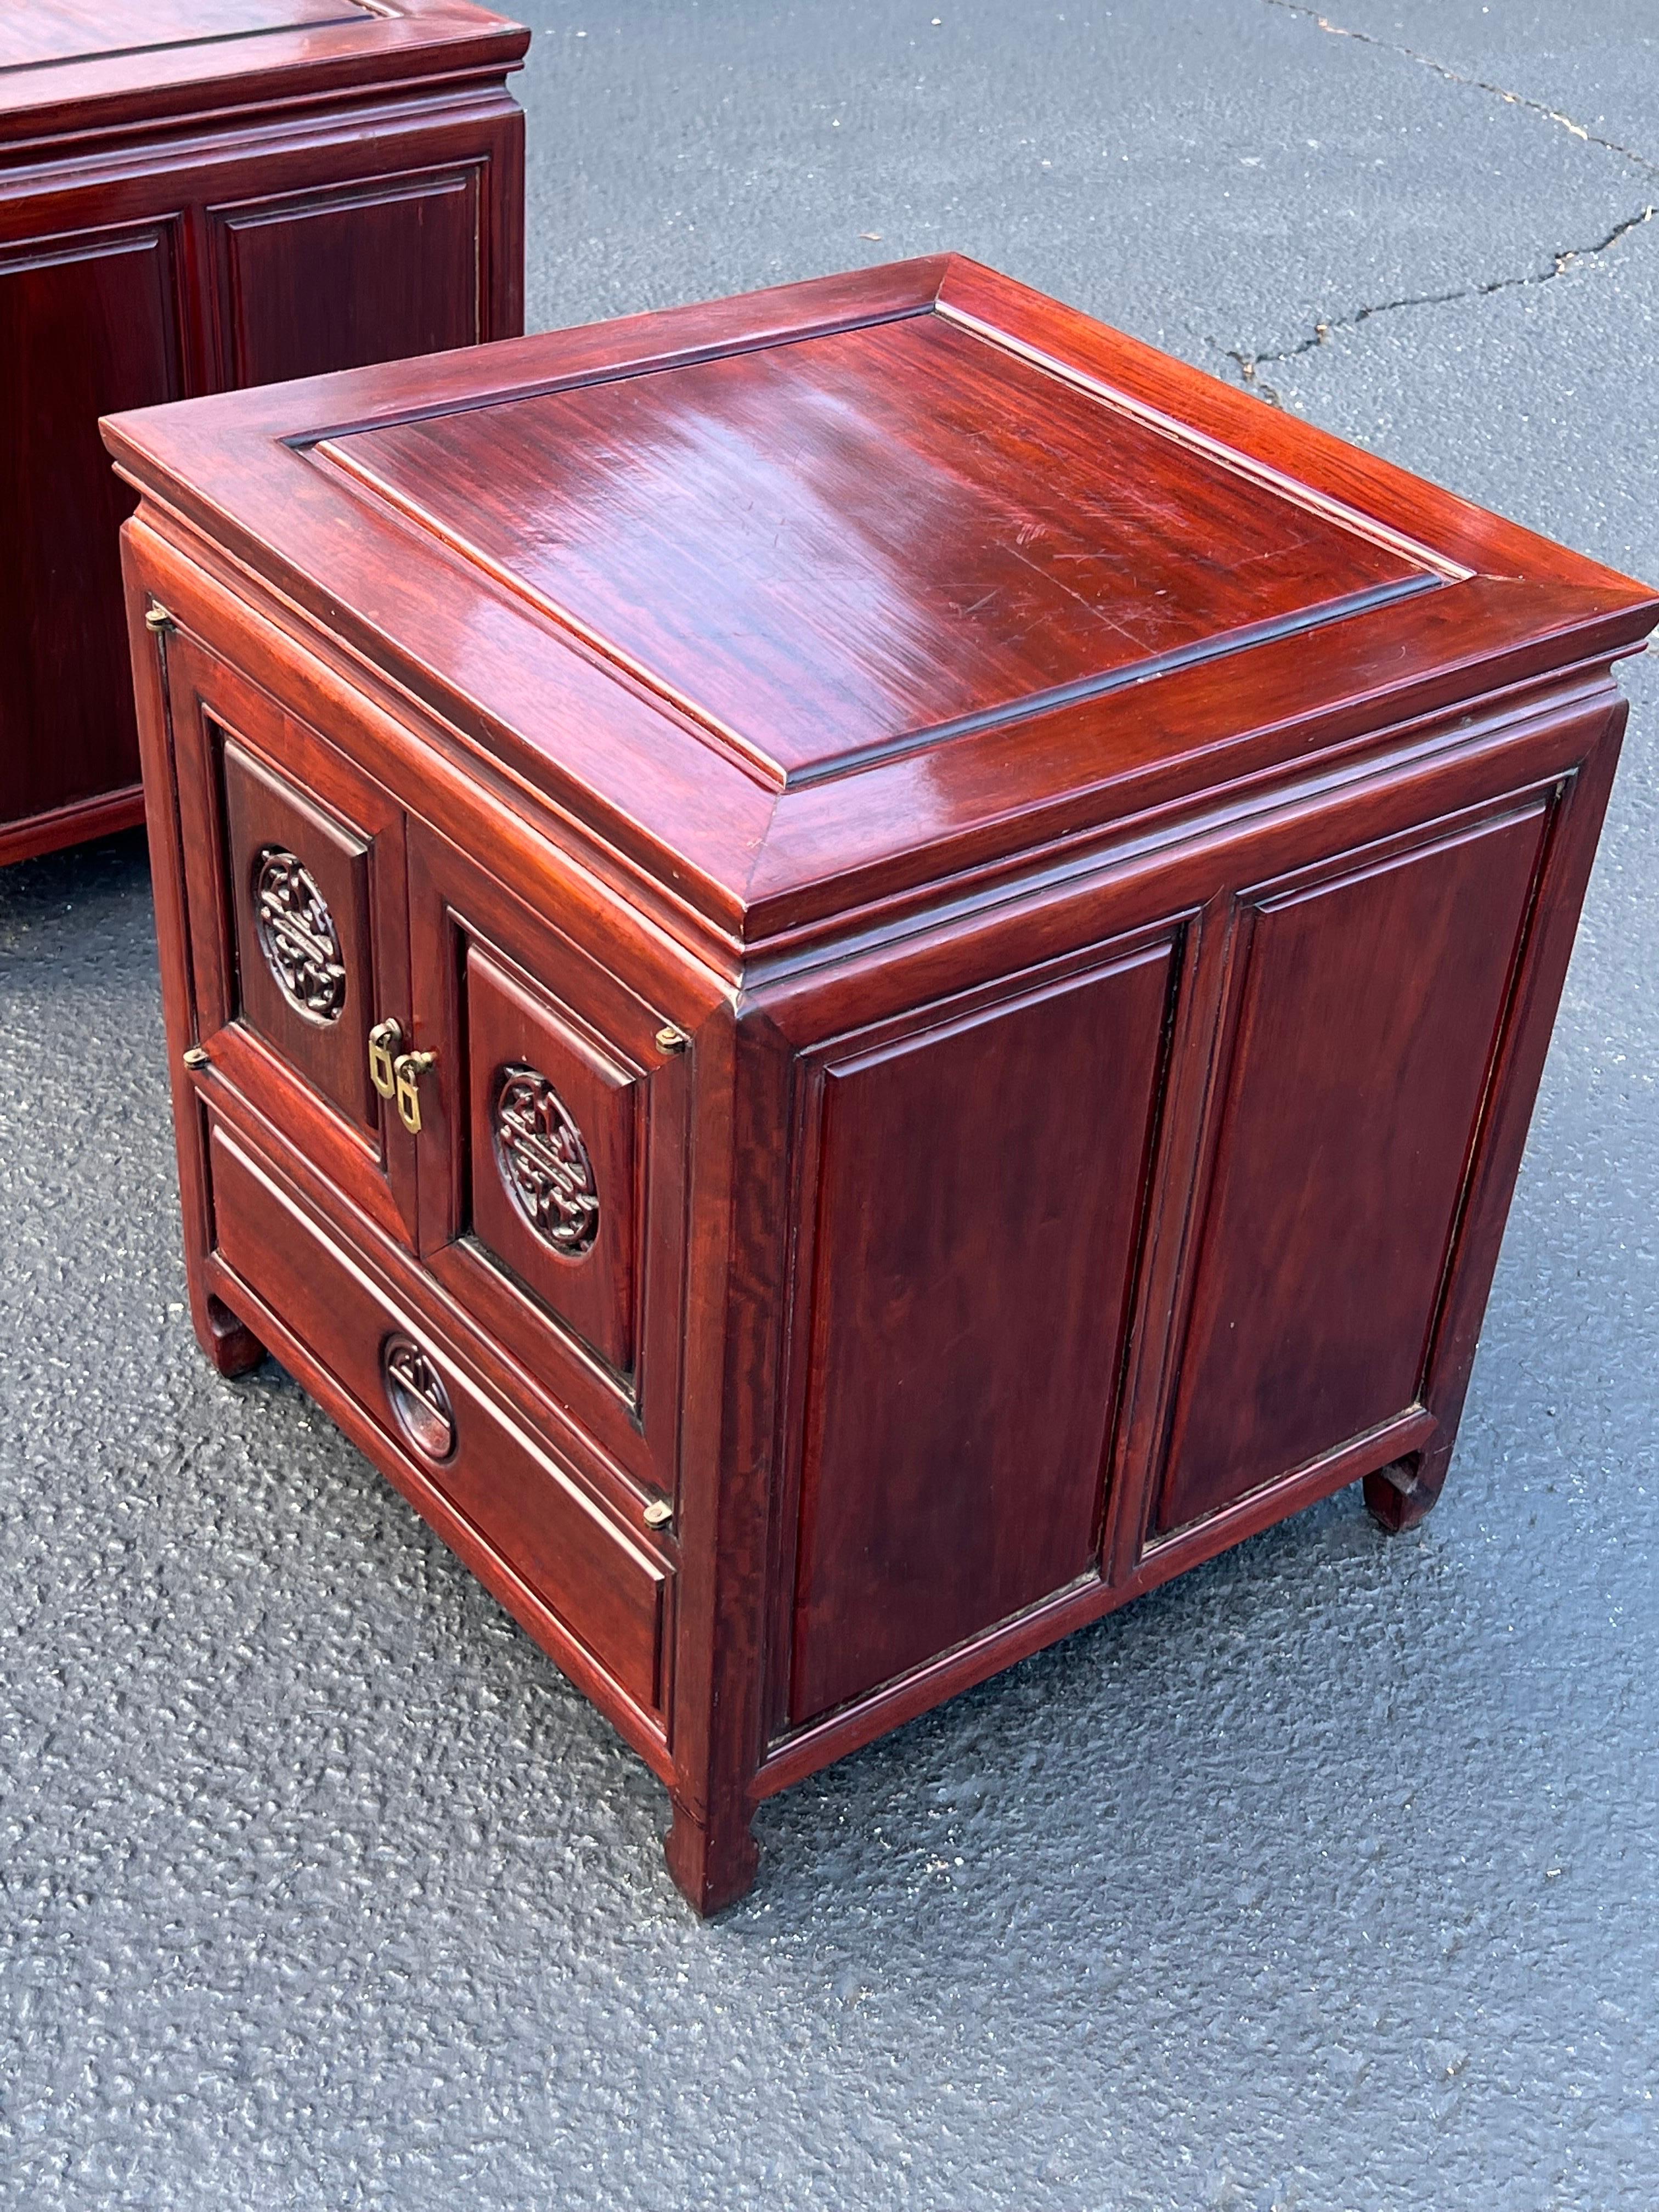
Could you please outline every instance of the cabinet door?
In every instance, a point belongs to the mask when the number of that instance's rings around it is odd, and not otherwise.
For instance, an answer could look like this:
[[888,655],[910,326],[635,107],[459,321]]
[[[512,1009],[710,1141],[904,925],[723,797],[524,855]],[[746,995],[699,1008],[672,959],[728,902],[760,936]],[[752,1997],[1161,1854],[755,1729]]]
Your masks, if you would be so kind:
[[933,1010],[839,1042],[805,1074],[808,1151],[799,1217],[805,1248],[795,1272],[804,1304],[793,1358],[806,1372],[788,1717],[804,1724],[1098,1572],[1107,1462],[1120,1393],[1132,1289],[1154,1143],[1176,949],[1165,938],[1132,951],[1096,953],[1062,975],[1012,988],[969,1010]]
[[1153,1535],[1185,1528],[1398,1418],[1416,1406],[1542,850],[1548,804],[1539,798],[1378,858],[1346,856],[1243,895],[1231,1046],[1224,1066],[1169,1454],[1152,1522]]
[[410,826],[410,919],[418,1041],[436,1053],[421,1146],[421,1250],[431,1272],[617,1463],[643,1483],[672,1494],[686,1231],[689,1109],[694,1058],[665,1010],[647,1004],[558,927],[559,888],[551,877],[534,912],[438,833],[416,821]]
[[273,382],[472,344],[489,333],[479,162],[291,191],[212,207],[207,211],[216,277],[221,381],[229,386]]
[[97,433],[100,414],[170,400],[182,393],[172,225],[161,222],[49,237],[0,247],[0,365],[3,365],[4,418],[0,431],[0,823],[25,818],[138,781],[139,771],[120,585],[118,532],[133,500],[114,476]]
[[387,794],[305,723],[193,639],[176,631],[162,645],[178,775],[198,1033],[218,1078],[331,1182],[394,1234],[412,1240],[415,1218],[414,1140],[370,1079],[369,1030],[387,1017],[410,1027],[404,816]]

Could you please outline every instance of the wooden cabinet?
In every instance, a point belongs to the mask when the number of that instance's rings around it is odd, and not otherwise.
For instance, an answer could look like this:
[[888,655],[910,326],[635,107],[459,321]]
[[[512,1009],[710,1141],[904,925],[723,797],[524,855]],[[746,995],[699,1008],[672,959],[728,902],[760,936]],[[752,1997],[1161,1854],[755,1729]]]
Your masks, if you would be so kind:
[[504,88],[529,34],[466,2],[167,0],[135,33],[122,9],[79,0],[35,0],[0,21],[0,356],[7,372],[7,423],[0,430],[0,500],[8,522],[0,568],[0,863],[137,822],[143,811],[120,599],[118,528],[131,504],[111,475],[96,433],[100,414],[228,387],[289,379],[511,335],[522,328],[522,117]]
[[670,1869],[702,1911],[744,1890],[757,1800],[1243,1536],[1354,1481],[1388,1529],[1420,1520],[1442,1486],[1625,718],[1609,671],[1659,617],[1655,595],[977,268],[951,259],[112,419],[105,434],[141,506],[125,538],[196,1328],[227,1373],[274,1348],[653,1765],[672,1795]]

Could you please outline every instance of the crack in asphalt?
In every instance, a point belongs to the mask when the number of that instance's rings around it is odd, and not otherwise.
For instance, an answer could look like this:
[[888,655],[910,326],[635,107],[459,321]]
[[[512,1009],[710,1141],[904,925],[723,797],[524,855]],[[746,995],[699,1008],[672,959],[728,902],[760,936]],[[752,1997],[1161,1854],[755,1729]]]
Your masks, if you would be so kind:
[[[1273,404],[1283,406],[1282,394],[1260,374],[1261,366],[1294,359],[1328,342],[1334,332],[1357,328],[1377,314],[1447,304],[1551,282],[1576,264],[1605,253],[1631,232],[1654,218],[1659,206],[1650,203],[1619,223],[1597,244],[1556,251],[1550,267],[1426,295],[1414,295],[1365,305],[1347,314],[1320,319],[1309,337],[1276,351],[1251,351],[1241,347],[1224,348],[1214,338],[1207,342],[1237,367],[1242,383]],[[1563,128],[1583,143],[1610,151],[1637,166],[1659,175],[1659,161],[1594,131],[1561,111],[1493,82],[1457,70],[1422,52],[1335,22],[1302,0],[1266,0],[1266,4],[1310,21],[1325,33],[1373,46],[1423,65],[1443,80],[1486,92],[1510,105],[1524,108]]]
[[1659,160],[1595,132],[1559,110],[1491,82],[1458,71],[1427,54],[1360,30],[1340,26],[1300,0],[1265,0],[1267,4],[1311,21],[1325,33],[1369,45],[1410,59],[1449,82],[1484,91],[1510,105],[1528,110],[1559,126],[1581,141],[1608,150],[1655,173],[1659,173]]
[[1510,289],[1533,287],[1552,282],[1572,267],[1605,253],[1632,232],[1659,216],[1659,203],[1654,203],[1620,222],[1602,239],[1592,246],[1559,250],[1552,256],[1552,266],[1516,276],[1488,280],[1434,294],[1411,295],[1364,306],[1348,314],[1322,319],[1316,323],[1312,334],[1292,345],[1273,351],[1251,352],[1241,348],[1222,348],[1215,339],[1209,343],[1237,365],[1242,382],[1275,405],[1283,405],[1282,394],[1260,376],[1260,366],[1295,359],[1328,343],[1335,332],[1356,328],[1378,314],[1486,297]]

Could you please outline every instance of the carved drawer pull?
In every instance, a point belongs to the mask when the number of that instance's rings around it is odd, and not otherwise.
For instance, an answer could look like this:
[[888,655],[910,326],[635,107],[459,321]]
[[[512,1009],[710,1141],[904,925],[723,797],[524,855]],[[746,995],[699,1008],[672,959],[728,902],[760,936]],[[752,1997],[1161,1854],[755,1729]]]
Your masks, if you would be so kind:
[[374,1090],[384,1099],[390,1101],[396,1096],[397,1082],[394,1062],[402,1042],[402,1027],[394,1018],[379,1022],[369,1032],[368,1040],[369,1073]]
[[426,1051],[401,1054],[393,1063],[397,1108],[403,1123],[411,1135],[419,1135],[423,1126],[418,1085],[420,1077],[436,1064],[436,1053]]
[[457,1439],[456,1422],[447,1390],[435,1365],[410,1337],[398,1333],[387,1338],[381,1348],[381,1370],[388,1401],[398,1425],[411,1444],[427,1459],[441,1462],[453,1455]]

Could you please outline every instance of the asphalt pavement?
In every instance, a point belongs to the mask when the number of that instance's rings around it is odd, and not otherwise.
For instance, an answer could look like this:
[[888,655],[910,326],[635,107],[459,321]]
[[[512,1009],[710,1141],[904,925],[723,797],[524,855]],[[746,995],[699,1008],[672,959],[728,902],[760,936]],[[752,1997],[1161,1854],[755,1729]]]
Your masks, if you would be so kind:
[[[759,1886],[723,1920],[696,1924],[660,1864],[665,1797],[641,1764],[278,1369],[227,1385],[199,1358],[185,1316],[146,861],[137,837],[0,872],[0,2206],[404,2212],[1653,2212],[1659,2201],[1659,1464],[1653,1440],[1659,1146],[1655,672],[1632,666],[1633,724],[1516,1202],[1450,1486],[1421,1534],[1389,1542],[1344,1493],[766,1805]],[[978,256],[1614,565],[1659,580],[1655,314],[1659,301],[1659,21],[1650,0],[1333,0],[1334,16],[1280,0],[1020,5],[1020,0],[611,0],[530,6],[530,325],[580,321],[951,246]]]

